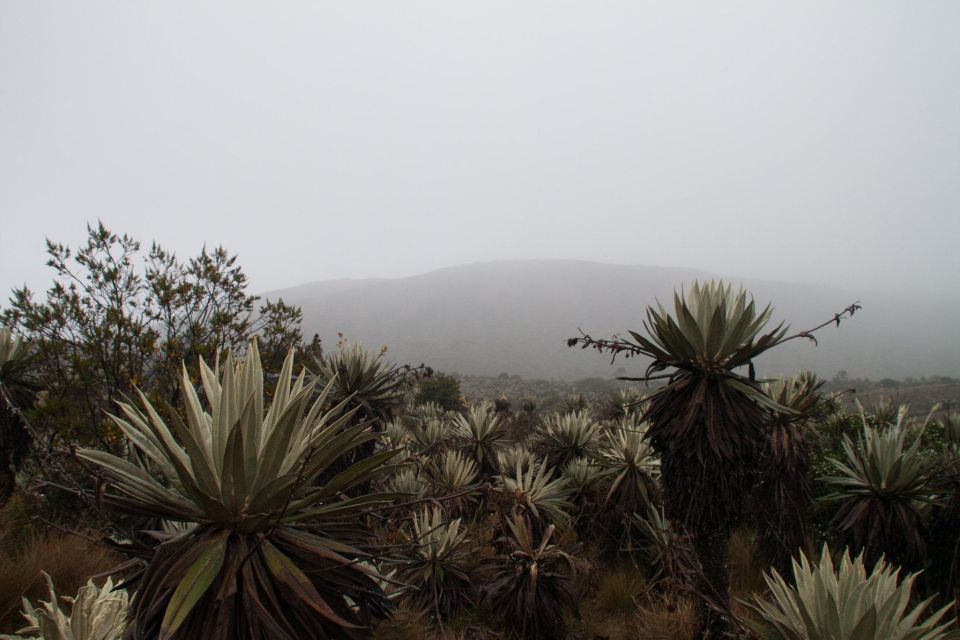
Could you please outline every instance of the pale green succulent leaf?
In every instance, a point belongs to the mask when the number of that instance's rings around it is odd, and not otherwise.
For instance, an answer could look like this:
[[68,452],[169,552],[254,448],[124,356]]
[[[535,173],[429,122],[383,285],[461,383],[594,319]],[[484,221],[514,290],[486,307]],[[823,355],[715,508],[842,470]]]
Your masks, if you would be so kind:
[[282,522],[289,523],[303,522],[308,524],[311,519],[321,517],[341,516],[359,513],[372,507],[391,503],[404,498],[405,494],[393,492],[381,492],[367,494],[347,501],[335,502],[329,502],[320,507],[296,512],[284,518]]
[[861,555],[853,559],[845,552],[839,567],[835,568],[828,549],[824,546],[818,566],[810,563],[805,555],[793,562],[794,584],[789,586],[776,571],[765,577],[770,594],[767,599],[756,597],[752,603],[746,603],[762,618],[756,625],[765,637],[777,640],[804,640],[810,638],[842,638],[852,640],[944,640],[955,636],[948,628],[953,622],[944,619],[950,607],[929,613],[930,600],[923,601],[908,611],[915,573],[899,581],[899,570],[880,560],[868,574]]
[[334,612],[322,597],[308,577],[285,555],[269,542],[264,542],[264,556],[268,568],[277,578],[288,586],[293,594],[297,596],[300,600],[325,618],[346,629],[355,629],[362,628],[345,620]]
[[195,517],[199,513],[193,503],[159,483],[142,468],[126,460],[101,451],[88,449],[78,449],[77,456],[101,467],[118,483],[118,488],[138,497],[161,509],[165,508],[177,513]]
[[226,534],[210,540],[177,586],[167,605],[159,634],[159,640],[169,640],[184,622],[191,611],[210,587],[221,571],[225,557],[228,538]]
[[192,478],[196,482],[198,490],[209,496],[218,496],[221,492],[221,487],[206,445],[197,438],[198,434],[196,430],[192,429],[174,412],[173,417],[173,422],[176,432],[184,446],[191,464]]

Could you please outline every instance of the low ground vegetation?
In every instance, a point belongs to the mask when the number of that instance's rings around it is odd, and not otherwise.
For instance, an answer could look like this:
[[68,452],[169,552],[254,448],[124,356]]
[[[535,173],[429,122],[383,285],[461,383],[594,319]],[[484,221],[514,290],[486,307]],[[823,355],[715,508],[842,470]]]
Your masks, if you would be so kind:
[[[366,610],[353,598],[344,601],[343,619],[354,609],[353,623],[382,638],[690,638],[697,631],[698,565],[688,536],[663,516],[660,461],[643,436],[648,426],[634,418],[603,419],[601,403],[568,414],[536,412],[536,427],[517,439],[514,411],[497,413],[491,404],[475,403],[456,413],[410,404],[401,407],[378,438],[374,456],[391,452],[390,460],[374,458],[370,468],[379,470],[368,495],[383,496],[385,509],[370,502],[352,519],[365,526],[363,553],[356,546],[344,556],[361,560],[371,593],[381,592],[379,608]],[[959,566],[953,546],[923,544],[935,522],[956,517],[957,442],[951,415],[914,421],[902,410],[891,418],[884,405],[848,414],[839,403],[824,400],[826,406],[806,428],[811,505],[803,547],[825,549],[840,580],[860,580],[857,567],[841,559],[841,551],[848,546],[866,555],[868,570],[882,558],[897,557],[906,573],[934,566]],[[137,565],[150,570],[143,548],[125,553],[46,526],[27,511],[20,496],[4,509],[3,621],[8,633],[23,628],[22,637],[40,637],[19,613],[24,595],[34,606],[46,596],[45,570],[60,594],[78,592],[90,576],[115,570],[118,580]],[[787,559],[786,570],[776,574],[764,549],[765,527],[748,520],[734,532],[729,548],[731,610],[741,636],[795,623],[774,612],[789,606],[794,567],[824,566],[823,557],[796,555]],[[926,600],[925,635],[903,637],[938,638],[949,632],[957,570],[930,570],[903,583],[913,607]],[[890,494],[880,507],[860,504],[892,460],[908,478],[885,484]],[[153,525],[147,544],[156,558],[169,543],[171,530]],[[351,497],[340,491],[341,498],[320,500],[314,510],[349,513]],[[870,524],[883,515],[891,518],[878,542],[855,535],[877,529]],[[129,499],[108,485],[105,502],[128,505]],[[802,630],[793,635],[781,630],[769,637],[815,637]],[[805,602],[810,607],[836,606],[842,613],[843,603]],[[194,605],[207,612],[210,591]],[[178,540],[191,540],[187,529],[179,529]],[[143,631],[139,637],[159,637],[159,632]],[[323,495],[304,484],[305,495]],[[331,548],[343,556],[345,548],[334,542]],[[127,583],[130,594],[136,594],[137,582]],[[165,617],[169,604],[152,614]],[[203,537],[211,538],[209,517]],[[176,512],[179,524],[190,514]],[[324,637],[342,637],[329,628]],[[293,498],[297,510],[308,504]],[[360,432],[378,433],[359,424]]]

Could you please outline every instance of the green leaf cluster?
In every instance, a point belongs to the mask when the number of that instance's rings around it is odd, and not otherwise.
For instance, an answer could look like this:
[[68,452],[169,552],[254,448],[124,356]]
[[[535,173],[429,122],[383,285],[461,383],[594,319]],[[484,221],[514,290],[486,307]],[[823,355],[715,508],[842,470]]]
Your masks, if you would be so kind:
[[391,473],[393,451],[383,451],[345,469],[319,485],[316,480],[341,456],[378,436],[364,423],[348,426],[356,409],[345,412],[346,398],[330,410],[325,409],[333,381],[316,394],[317,380],[308,380],[305,371],[294,376],[294,352],[289,353],[280,372],[271,403],[266,403],[259,354],[255,340],[240,363],[229,354],[210,365],[199,363],[203,402],[184,367],[182,373],[183,415],[171,410],[161,414],[141,392],[139,405],[120,403],[120,415],[110,416],[146,462],[144,466],[99,450],[80,449],[80,458],[101,468],[109,484],[103,501],[124,512],[196,524],[158,547],[142,577],[132,607],[133,638],[256,638],[347,637],[369,615],[384,615],[387,603],[369,568],[358,563],[366,557],[359,517],[367,508],[391,502],[395,495],[377,492],[348,499],[347,490]]
[[765,578],[771,593],[769,599],[758,599],[749,604],[763,620],[755,627],[767,640],[808,640],[814,638],[831,638],[855,640],[942,640],[956,637],[956,633],[947,630],[952,621],[943,620],[951,606],[929,612],[930,598],[911,608],[911,592],[917,576],[911,573],[900,581],[900,570],[880,559],[868,573],[862,554],[851,559],[848,551],[844,552],[839,566],[835,566],[828,547],[824,544],[819,562],[815,565],[804,555],[793,562],[794,585],[789,584],[776,570]]
[[935,491],[931,484],[934,470],[933,462],[921,448],[922,440],[919,432],[913,433],[907,421],[905,408],[899,412],[895,423],[882,426],[871,426],[861,410],[862,430],[855,441],[843,434],[843,460],[830,460],[839,474],[821,479],[835,490],[823,500],[840,502],[835,521],[843,534],[873,559],[884,553],[899,562],[911,564],[918,559],[924,546],[923,534],[924,512],[935,499]]

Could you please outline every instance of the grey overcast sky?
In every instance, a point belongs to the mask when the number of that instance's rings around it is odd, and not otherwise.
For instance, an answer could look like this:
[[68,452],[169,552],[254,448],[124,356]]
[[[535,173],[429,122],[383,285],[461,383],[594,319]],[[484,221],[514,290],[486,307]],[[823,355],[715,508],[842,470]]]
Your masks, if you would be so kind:
[[14,284],[47,285],[43,237],[76,244],[95,219],[147,241],[154,239],[185,257],[218,243],[239,254],[254,291],[337,277],[400,276],[465,262],[521,258],[569,258],[693,267],[729,274],[834,284],[847,287],[940,289],[957,297],[960,268],[960,1],[661,2],[453,1],[158,2],[0,0],[0,301]]

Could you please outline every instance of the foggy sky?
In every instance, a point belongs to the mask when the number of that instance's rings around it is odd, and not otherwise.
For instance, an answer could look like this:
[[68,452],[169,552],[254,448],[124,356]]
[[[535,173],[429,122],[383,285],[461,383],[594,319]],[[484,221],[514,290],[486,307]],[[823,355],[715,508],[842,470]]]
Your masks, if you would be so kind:
[[132,2],[0,0],[0,305],[14,285],[47,286],[43,237],[74,244],[84,239],[86,222],[101,218],[108,226],[191,256],[205,243],[236,251],[255,291],[338,277],[401,276],[465,262],[500,259],[566,258],[690,267],[736,275],[826,283],[853,288],[922,288],[960,296],[960,2],[939,2],[493,2]]

